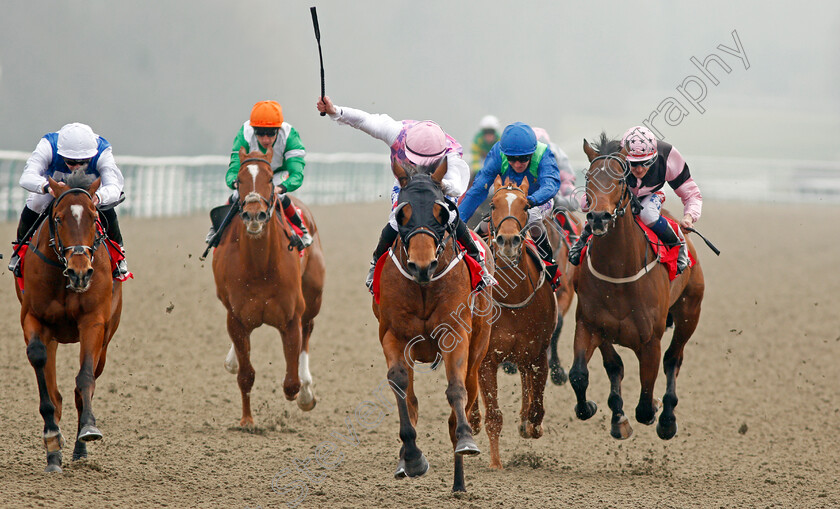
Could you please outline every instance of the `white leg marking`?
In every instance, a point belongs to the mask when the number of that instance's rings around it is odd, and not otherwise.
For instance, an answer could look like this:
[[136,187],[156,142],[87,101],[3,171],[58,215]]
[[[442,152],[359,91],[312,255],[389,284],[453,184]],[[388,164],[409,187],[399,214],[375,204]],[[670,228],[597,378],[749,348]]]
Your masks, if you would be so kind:
[[224,362],[224,366],[227,371],[232,374],[237,374],[239,369],[238,360],[236,354],[235,349],[232,344]]
[[311,410],[314,405],[315,396],[312,387],[312,377],[309,368],[309,357],[308,352],[302,351],[299,356],[299,377],[301,381],[301,387],[298,399],[298,403],[299,407],[305,410]]
[[82,205],[71,205],[71,208],[70,206],[72,216],[77,220],[77,224],[79,224],[80,226],[83,211],[84,209]]

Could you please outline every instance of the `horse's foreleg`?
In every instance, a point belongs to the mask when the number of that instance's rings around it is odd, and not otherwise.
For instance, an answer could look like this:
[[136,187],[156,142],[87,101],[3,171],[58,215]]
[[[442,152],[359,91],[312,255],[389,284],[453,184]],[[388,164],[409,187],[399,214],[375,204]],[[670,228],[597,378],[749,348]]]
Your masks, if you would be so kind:
[[[481,452],[472,437],[472,431],[466,415],[466,410],[469,399],[466,383],[468,371],[469,342],[462,339],[456,345],[452,351],[443,354],[448,383],[446,391],[447,400],[452,410],[449,419],[449,426],[450,438],[453,445],[455,466],[453,492],[466,492],[463,468],[463,455],[476,455]],[[460,331],[461,337],[466,339],[466,331]],[[478,366],[475,366],[476,376]]]
[[43,440],[47,453],[47,463],[46,472],[61,472],[61,450],[65,442],[58,425],[57,406],[51,398],[48,379],[55,383],[55,358],[56,347],[51,344],[56,342],[47,340],[48,346],[43,343],[40,336],[40,323],[28,316],[24,320],[24,331],[27,344],[26,352],[29,361],[35,372],[38,386],[40,403],[39,410],[44,420]]
[[558,352],[558,345],[559,337],[561,333],[564,321],[563,314],[558,311],[557,323],[551,337],[549,348],[549,365],[552,383],[556,385],[564,385],[568,379],[568,375],[562,366]]
[[664,355],[663,364],[666,380],[666,390],[663,400],[663,410],[657,425],[657,433],[660,438],[666,440],[673,438],[677,431],[677,425],[674,410],[678,403],[678,398],[676,392],[676,381],[683,359],[684,347],[695,330],[699,320],[700,306],[700,299],[685,304],[682,300],[677,303],[683,305],[681,310],[674,310],[675,326],[671,343]]
[[[75,399],[78,416],[78,430],[76,440],[84,442],[100,440],[103,434],[96,426],[96,422],[92,407],[92,401],[95,389],[96,378],[95,371],[100,362],[104,340],[105,324],[93,319],[89,322],[79,324],[80,340],[80,369],[76,377]],[[74,456],[83,457],[86,453],[86,446],[79,445],[74,452]]]
[[395,478],[414,477],[421,476],[428,471],[429,465],[422,452],[416,444],[416,435],[415,424],[417,420],[417,402],[413,390],[413,370],[406,365],[403,349],[404,343],[398,340],[390,331],[386,331],[382,339],[382,345],[388,367],[387,378],[394,389],[400,422],[399,435],[403,445],[400,451],[400,456],[397,469],[395,473]]
[[490,468],[497,469],[502,469],[499,444],[501,431],[503,426],[503,416],[498,403],[498,364],[489,353],[482,362],[479,370],[480,384],[485,410],[485,428],[490,444]]
[[541,424],[545,413],[543,401],[545,387],[548,376],[547,354],[543,351],[535,362],[527,367],[530,374],[531,387],[528,412],[527,411],[526,420],[521,423],[520,433],[523,437],[536,439],[541,437],[543,433]]
[[577,417],[582,420],[588,419],[594,415],[597,410],[597,405],[592,401],[586,400],[586,393],[589,381],[589,374],[587,365],[597,345],[593,344],[596,338],[588,329],[582,321],[578,320],[576,326],[574,344],[574,358],[572,367],[569,373],[569,380],[576,395],[577,402],[575,406],[575,412]]
[[[302,342],[301,319],[299,315],[295,315],[285,326],[281,332],[285,360],[286,362],[286,372],[283,384],[284,394],[287,400],[292,401],[297,398],[301,388],[301,379],[299,373],[299,366],[302,359]],[[308,371],[308,352],[306,355],[306,366]]]
[[623,400],[621,396],[621,385],[624,375],[624,368],[622,360],[611,343],[603,343],[600,347],[604,367],[610,382],[610,394],[608,398],[608,406],[612,410],[611,429],[610,433],[613,438],[620,439],[625,439],[630,437],[633,431],[623,410]]
[[227,320],[227,329],[235,352],[238,365],[237,380],[241,393],[242,407],[242,416],[240,422],[240,427],[253,426],[254,422],[251,411],[250,400],[250,392],[254,382],[255,376],[255,371],[250,361],[250,335],[251,331],[242,324],[236,316],[228,311]]
[[317,402],[312,385],[312,376],[309,367],[309,341],[314,324],[311,319],[302,324],[302,341],[299,362],[298,372],[301,383],[300,394],[297,401],[299,407],[305,411],[310,411],[315,407]]
[[661,353],[660,341],[662,336],[652,338],[642,344],[640,350],[636,352],[639,361],[640,369],[640,376],[641,388],[639,402],[636,408],[636,420],[641,423],[647,425],[654,424],[656,417],[657,405],[654,404],[654,388],[658,372]]

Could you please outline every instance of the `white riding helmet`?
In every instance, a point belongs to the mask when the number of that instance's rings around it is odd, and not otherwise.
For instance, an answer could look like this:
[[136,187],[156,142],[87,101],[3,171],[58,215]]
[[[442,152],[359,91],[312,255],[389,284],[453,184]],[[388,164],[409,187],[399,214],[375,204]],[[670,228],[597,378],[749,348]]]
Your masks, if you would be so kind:
[[79,160],[93,158],[98,152],[98,137],[88,125],[77,123],[71,123],[63,126],[58,132],[57,151],[59,155],[66,158]]
[[489,130],[491,129],[497,132],[500,131],[501,127],[498,118],[492,115],[485,115],[481,120],[479,124],[479,128],[483,130]]

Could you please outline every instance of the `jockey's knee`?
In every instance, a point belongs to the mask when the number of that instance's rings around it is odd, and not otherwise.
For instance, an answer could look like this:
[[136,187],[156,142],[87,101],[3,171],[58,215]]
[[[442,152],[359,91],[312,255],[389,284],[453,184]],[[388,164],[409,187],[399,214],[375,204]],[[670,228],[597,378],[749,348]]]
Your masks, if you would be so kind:
[[650,226],[658,221],[661,215],[659,211],[654,209],[652,211],[649,207],[644,207],[639,214],[639,217],[646,226]]

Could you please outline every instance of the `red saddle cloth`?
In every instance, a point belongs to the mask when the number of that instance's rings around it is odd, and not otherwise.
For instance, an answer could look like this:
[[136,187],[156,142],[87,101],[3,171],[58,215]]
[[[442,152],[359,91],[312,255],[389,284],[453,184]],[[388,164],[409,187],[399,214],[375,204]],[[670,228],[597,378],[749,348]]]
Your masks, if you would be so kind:
[[[677,276],[677,260],[679,253],[679,245],[675,246],[669,248],[662,243],[654,232],[642,222],[638,216],[633,216],[637,224],[645,234],[651,247],[659,256],[659,262],[665,265],[668,271],[669,280],[673,281]],[[674,231],[679,232],[679,226],[675,220],[666,217],[665,219],[669,222]],[[696,262],[690,251],[688,254],[689,260],[689,267],[693,266]],[[581,252],[581,260],[584,260],[589,245],[588,242]]]
[[[566,242],[568,246],[571,246],[576,238],[580,236],[580,229],[576,223],[568,218],[565,211],[559,211],[554,215],[555,219],[560,226]],[[574,235],[575,239],[571,238]]]
[[[530,237],[525,239],[525,244],[527,251],[531,257],[538,265],[542,266],[547,276],[549,273],[546,269],[549,265],[548,261],[543,260],[540,255],[538,247]],[[558,264],[555,276],[549,282],[553,290],[556,290],[559,286],[562,273]],[[566,232],[567,236],[568,232]]]
[[[110,268],[113,276],[119,262],[126,258],[119,245],[114,241],[110,239],[106,239],[105,244],[107,246],[110,259]],[[29,243],[21,244],[18,254],[20,258],[20,273],[23,275],[24,265],[28,251]],[[113,279],[123,282],[134,278],[133,272],[129,272],[122,276]],[[22,277],[15,277],[17,283],[21,291],[24,291],[24,282]],[[97,224],[99,233],[103,233],[101,225]]]
[[[386,252],[377,261],[374,273],[374,277],[372,286],[372,290],[375,301],[378,305],[380,301],[381,288],[380,290],[381,273],[384,266],[384,262],[388,257],[390,253]],[[481,269],[479,263],[464,253],[463,260],[466,262],[470,275],[471,290],[475,290],[482,278]],[[486,253],[481,243],[477,242],[479,238],[478,234],[470,230],[470,232],[478,247],[482,260],[485,259]],[[459,241],[458,245],[463,252],[464,248]]]

